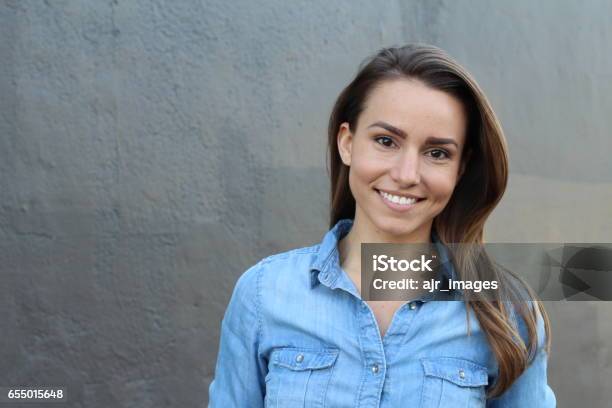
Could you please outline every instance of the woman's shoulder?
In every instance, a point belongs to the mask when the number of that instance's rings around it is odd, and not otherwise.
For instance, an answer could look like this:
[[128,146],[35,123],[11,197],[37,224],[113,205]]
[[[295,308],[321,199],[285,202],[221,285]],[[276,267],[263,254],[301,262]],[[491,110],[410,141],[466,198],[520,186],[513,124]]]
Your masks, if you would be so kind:
[[548,351],[546,346],[548,341],[546,326],[549,322],[543,304],[540,300],[534,299],[532,300],[524,300],[520,302],[507,302],[509,306],[511,323],[518,332],[525,345],[529,344],[529,325],[526,320],[527,317],[534,325],[533,329],[536,336],[537,343],[534,352]]
[[264,264],[277,264],[285,262],[307,261],[314,257],[312,256],[317,254],[321,244],[314,244],[316,245],[307,246],[293,249],[282,252],[276,253],[268,256],[260,260],[259,263]]
[[[264,324],[272,314],[280,319],[285,315],[298,313],[293,306],[311,300],[311,266],[316,258],[318,245],[307,247],[298,248],[270,255],[260,260],[243,272],[235,285],[230,303],[232,310],[240,310],[244,313],[251,313],[260,326]],[[286,306],[282,308],[278,308],[279,303]]]
[[300,278],[308,279],[311,268],[315,261],[321,244],[316,244],[310,246],[302,247],[280,252],[264,257],[246,270],[239,278],[236,287],[244,286],[265,288],[271,285],[276,286],[284,281],[289,281],[294,282]]
[[505,302],[506,306],[509,310],[511,323],[518,331],[524,343],[528,344],[530,330],[529,326],[533,325],[531,329],[537,337],[537,345],[536,352],[546,348],[547,340],[546,325],[549,324],[548,318],[544,304],[525,280],[515,273],[507,272],[504,276],[506,285],[513,291],[514,295],[512,299],[508,298]]

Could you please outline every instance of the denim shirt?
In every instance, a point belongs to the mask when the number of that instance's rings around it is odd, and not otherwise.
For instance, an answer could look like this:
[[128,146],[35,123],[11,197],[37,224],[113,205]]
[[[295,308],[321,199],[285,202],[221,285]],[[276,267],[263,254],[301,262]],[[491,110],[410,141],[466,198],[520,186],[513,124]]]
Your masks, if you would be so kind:
[[[255,407],[381,407],[460,408],[475,407],[504,408],[547,408],[556,406],[555,395],[547,383],[547,356],[543,346],[545,342],[543,320],[538,316],[538,350],[532,363],[504,394],[494,399],[487,399],[484,392],[496,381],[498,365],[473,312],[469,310],[471,335],[467,335],[466,304],[462,301],[437,301],[422,299],[405,303],[397,310],[387,331],[382,338],[374,315],[368,304],[362,300],[354,285],[339,263],[338,242],[351,228],[353,220],[343,219],[327,232],[320,244],[267,257],[246,271],[237,283],[222,322],[220,346],[214,379],[209,388],[209,408]],[[438,253],[445,253],[443,244],[432,234]],[[456,275],[451,266],[443,272],[447,278]],[[518,322],[519,331],[526,340],[526,328]]]

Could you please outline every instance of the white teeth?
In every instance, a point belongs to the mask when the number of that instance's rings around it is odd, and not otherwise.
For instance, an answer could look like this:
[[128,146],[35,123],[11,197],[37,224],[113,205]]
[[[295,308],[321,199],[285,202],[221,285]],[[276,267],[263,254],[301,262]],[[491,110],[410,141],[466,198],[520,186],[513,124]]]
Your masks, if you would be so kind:
[[404,205],[410,205],[415,204],[417,200],[414,198],[409,198],[402,196],[398,196],[394,195],[381,191],[380,190],[380,194],[387,200],[397,204]]

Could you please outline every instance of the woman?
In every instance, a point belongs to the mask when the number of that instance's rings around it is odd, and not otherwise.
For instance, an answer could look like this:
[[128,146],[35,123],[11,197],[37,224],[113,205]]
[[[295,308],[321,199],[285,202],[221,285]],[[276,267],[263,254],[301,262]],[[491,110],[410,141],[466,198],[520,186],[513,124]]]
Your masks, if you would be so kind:
[[[331,172],[331,228],[320,244],[270,256],[249,269],[238,281],[224,318],[215,378],[210,387],[210,407],[447,407],[555,407],[555,396],[547,384],[546,366],[550,343],[548,315],[527,286],[497,292],[497,299],[455,296],[461,301],[366,301],[361,298],[360,243],[433,243],[440,251],[452,254],[453,263],[444,269],[446,278],[469,280],[482,279],[482,271],[493,267],[481,250],[485,222],[505,191],[508,169],[507,149],[500,125],[483,92],[469,74],[443,51],[433,46],[412,45],[381,50],[362,66],[355,79],[341,92],[331,115],[328,130]],[[471,244],[450,250],[449,243]]]

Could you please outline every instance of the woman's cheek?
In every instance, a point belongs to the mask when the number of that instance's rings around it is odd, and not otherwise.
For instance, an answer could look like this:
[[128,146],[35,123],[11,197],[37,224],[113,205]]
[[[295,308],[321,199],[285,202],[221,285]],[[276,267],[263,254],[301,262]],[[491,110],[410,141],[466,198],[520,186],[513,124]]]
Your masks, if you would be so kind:
[[441,172],[430,178],[430,183],[431,189],[434,196],[440,201],[445,201],[449,199],[453,192],[457,179],[452,169],[448,169],[452,171],[445,172]]
[[359,158],[352,163],[352,171],[354,171],[356,177],[360,180],[366,183],[373,182],[378,176],[381,171],[381,165],[380,161],[373,158]]

